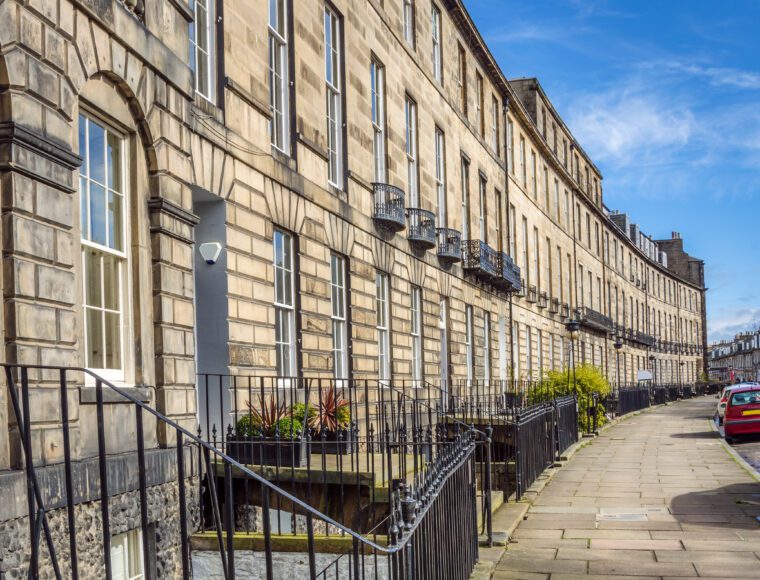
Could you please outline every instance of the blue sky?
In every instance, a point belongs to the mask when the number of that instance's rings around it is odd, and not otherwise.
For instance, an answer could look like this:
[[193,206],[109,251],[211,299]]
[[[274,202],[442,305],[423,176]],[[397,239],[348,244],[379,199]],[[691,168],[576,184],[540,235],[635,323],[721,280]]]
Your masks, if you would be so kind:
[[760,321],[760,68],[759,1],[668,0],[664,1],[536,0],[466,0],[468,10],[508,78],[537,76],[556,108],[603,173],[605,202],[609,207],[627,211],[643,230],[657,238],[669,238],[673,229],[682,233],[686,251],[705,260],[708,286],[708,330],[710,339],[728,338]]

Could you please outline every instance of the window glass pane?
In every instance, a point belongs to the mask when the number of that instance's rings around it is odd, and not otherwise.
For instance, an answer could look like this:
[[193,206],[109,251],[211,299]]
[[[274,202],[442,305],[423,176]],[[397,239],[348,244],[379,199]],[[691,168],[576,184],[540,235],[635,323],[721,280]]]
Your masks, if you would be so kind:
[[124,251],[123,236],[123,197],[115,192],[108,191],[108,231],[109,247],[120,251]]
[[205,53],[199,50],[197,57],[197,91],[203,95],[209,95],[209,83],[208,79],[209,71],[208,54]]
[[89,235],[88,231],[89,227],[88,212],[88,198],[87,181],[84,177],[80,177],[79,181],[80,197],[80,209],[81,213],[80,218],[80,223],[82,230],[82,238],[88,239]]
[[107,244],[106,223],[106,193],[103,187],[93,182],[90,185],[90,234],[89,239],[93,242],[104,246]]
[[120,260],[116,257],[108,255],[103,255],[103,289],[104,307],[111,310],[119,310],[120,306]]
[[121,368],[121,342],[120,315],[117,313],[105,312],[105,333],[106,355],[104,368],[111,369],[117,369]]
[[88,161],[88,152],[86,135],[87,127],[87,120],[85,116],[80,115],[78,128],[79,132],[79,154],[82,158],[82,164],[80,168],[80,173],[84,174],[88,173],[87,165]]
[[107,138],[108,181],[107,186],[112,189],[123,194],[122,162],[121,139],[112,133],[108,133]]
[[205,52],[208,52],[208,39],[207,35],[208,25],[208,14],[207,9],[202,2],[198,2],[196,6],[195,17],[196,28],[197,32],[196,41],[197,46]]
[[89,306],[102,307],[101,278],[101,261],[99,252],[89,249],[85,250],[85,303]]
[[105,183],[105,157],[104,147],[105,133],[103,128],[96,123],[90,121],[89,126],[89,148],[88,152],[89,164],[89,174],[90,178],[102,184]]
[[102,311],[87,308],[85,309],[87,336],[87,366],[90,368],[104,368],[103,337],[103,328]]

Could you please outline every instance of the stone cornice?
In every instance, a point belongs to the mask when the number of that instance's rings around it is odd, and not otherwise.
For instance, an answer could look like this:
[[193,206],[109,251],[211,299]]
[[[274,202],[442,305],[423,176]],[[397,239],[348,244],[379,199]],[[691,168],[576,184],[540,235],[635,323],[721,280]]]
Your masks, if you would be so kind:
[[151,197],[148,201],[148,206],[151,213],[165,213],[191,226],[199,224],[200,218],[191,212],[186,210],[168,199],[157,197]]

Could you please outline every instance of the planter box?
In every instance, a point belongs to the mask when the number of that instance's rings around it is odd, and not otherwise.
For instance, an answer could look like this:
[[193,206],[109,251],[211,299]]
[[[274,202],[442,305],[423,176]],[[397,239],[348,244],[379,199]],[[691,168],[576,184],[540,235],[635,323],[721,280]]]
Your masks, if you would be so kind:
[[324,441],[320,434],[316,434],[312,435],[311,444],[311,452],[317,454],[344,455],[353,453],[355,446],[355,441],[350,440],[351,434],[345,430],[341,432],[341,440],[338,439],[337,433],[333,432],[326,432]]
[[258,437],[233,436],[227,439],[227,454],[234,459],[243,464],[250,465],[262,465],[286,467],[306,467],[307,444],[302,440],[286,440],[262,439]]

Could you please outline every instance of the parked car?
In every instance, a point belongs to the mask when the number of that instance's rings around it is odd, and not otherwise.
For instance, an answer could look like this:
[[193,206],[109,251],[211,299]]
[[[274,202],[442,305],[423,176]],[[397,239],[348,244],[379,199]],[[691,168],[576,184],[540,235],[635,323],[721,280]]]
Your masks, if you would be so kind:
[[724,417],[724,429],[725,439],[730,442],[740,435],[760,434],[760,383],[736,388],[730,391]]
[[744,383],[740,383],[732,385],[728,385],[722,389],[721,395],[716,396],[719,400],[717,404],[717,409],[716,413],[719,425],[723,425],[725,411],[728,399],[732,390],[739,388],[755,386],[760,387],[760,383],[748,382]]

